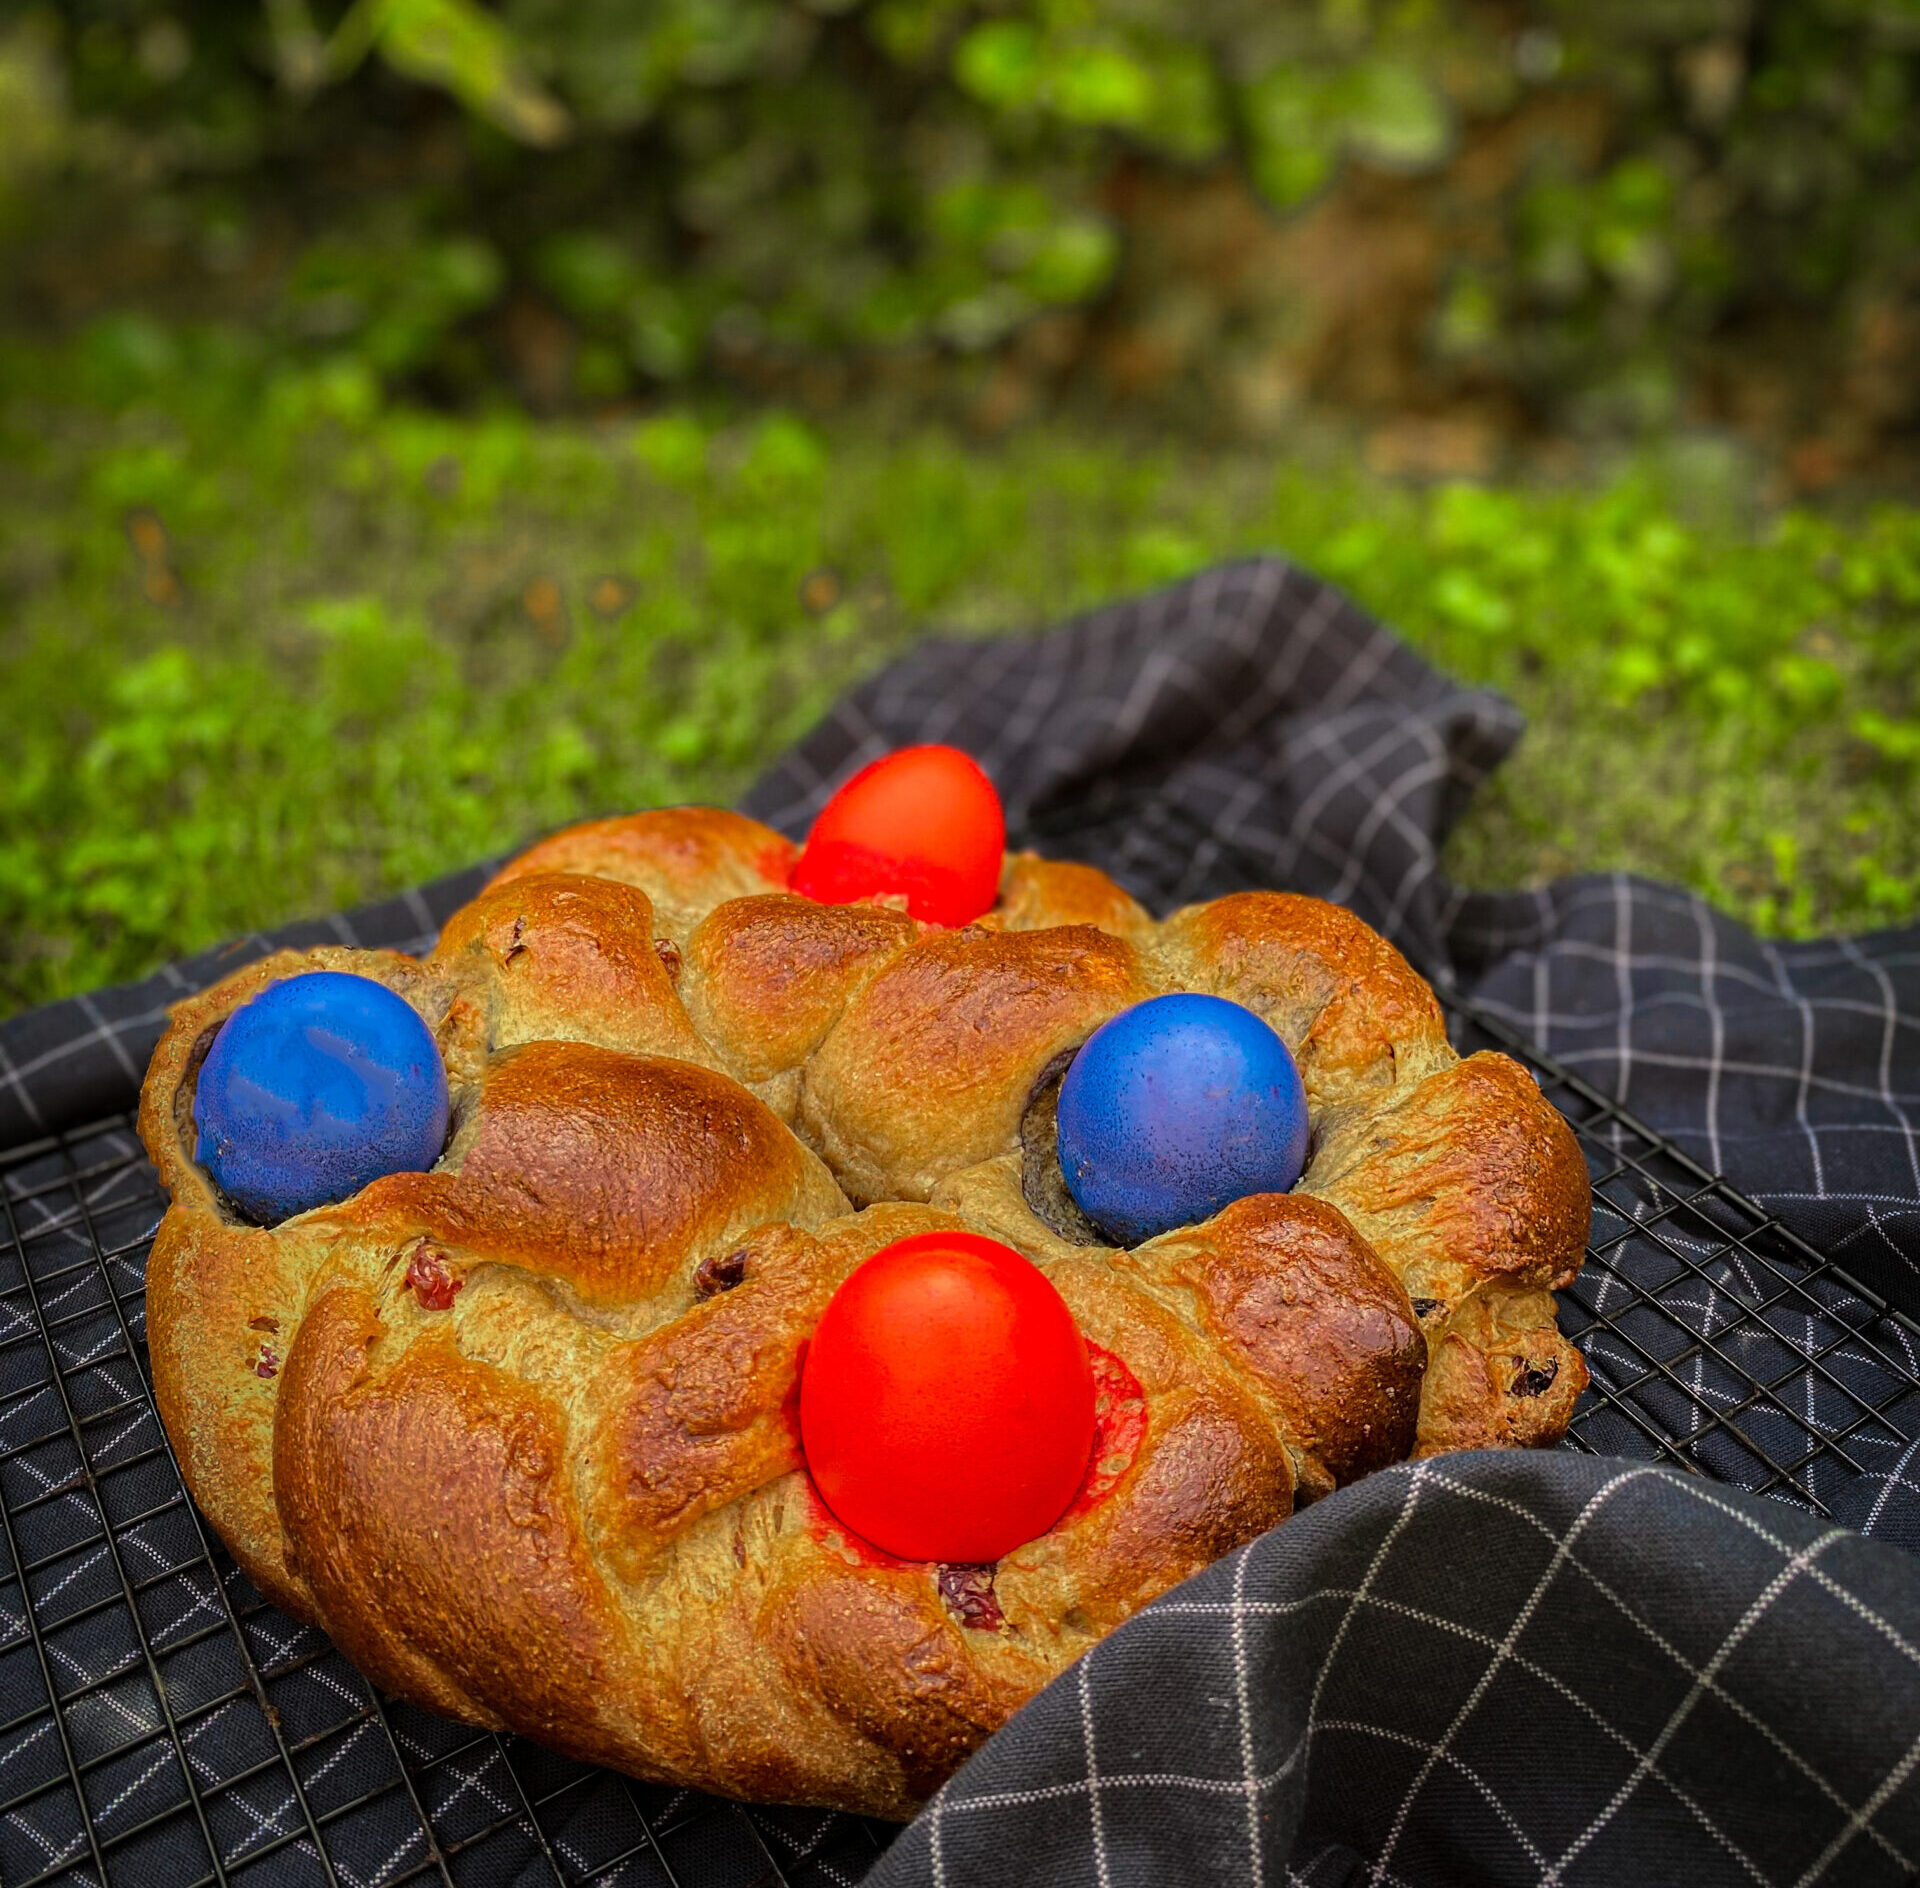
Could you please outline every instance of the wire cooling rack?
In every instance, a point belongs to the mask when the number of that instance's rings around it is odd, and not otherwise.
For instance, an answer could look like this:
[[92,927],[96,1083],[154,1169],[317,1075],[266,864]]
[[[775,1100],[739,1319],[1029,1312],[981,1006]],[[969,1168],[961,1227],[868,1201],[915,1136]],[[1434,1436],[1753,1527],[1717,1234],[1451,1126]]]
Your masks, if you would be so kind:
[[[0,1490],[6,1564],[0,1570],[0,1883],[158,1888],[291,1883],[383,1888],[413,1881],[546,1888],[854,1884],[886,1845],[885,1826],[821,1812],[744,1807],[630,1780],[557,1757],[523,1740],[455,1726],[380,1695],[318,1633],[293,1623],[258,1596],[188,1499],[151,1401],[144,1333],[144,1263],[164,1202],[128,1117],[0,1153]],[[1576,1128],[1594,1181],[1591,1255],[1561,1314],[1593,1371],[1566,1446],[1668,1462],[1860,1524],[1891,1463],[1920,1436],[1920,1331],[1752,1203],[1494,1019],[1463,1008],[1453,1018],[1463,1048],[1490,1043],[1523,1058]]]
[[1559,1297],[1561,1329],[1579,1346],[1593,1376],[1562,1446],[1603,1454],[1659,1460],[1862,1527],[1876,1519],[1899,1463],[1920,1436],[1920,1328],[1750,1199],[1494,1017],[1468,1006],[1454,1005],[1451,1034],[1462,1051],[1491,1046],[1523,1060],[1576,1131],[1593,1186],[1593,1223],[1583,1272]]

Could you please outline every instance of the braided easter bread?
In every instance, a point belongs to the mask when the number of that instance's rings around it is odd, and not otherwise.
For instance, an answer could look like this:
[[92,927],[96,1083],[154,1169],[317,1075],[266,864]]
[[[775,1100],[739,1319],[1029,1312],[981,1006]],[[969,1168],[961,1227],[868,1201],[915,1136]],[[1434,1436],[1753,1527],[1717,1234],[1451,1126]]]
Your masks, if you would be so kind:
[[[1586,1170],[1567,1127],[1515,1062],[1451,1050],[1433,994],[1392,948],[1345,911],[1297,894],[1241,893],[1156,921],[1091,867],[1010,856],[996,907],[975,926],[942,931],[883,904],[818,905],[787,892],[794,847],[741,815],[685,808],[578,826],[526,852],[451,921],[430,957],[325,949],[268,957],[179,1005],[146,1076],[140,1130],[173,1198],[148,1265],[149,1330],[157,1400],[194,1495],[254,1582],[285,1610],[320,1625],[376,1682],[429,1708],[651,1778],[742,1796],[905,1816],[1020,1703],[1145,1602],[1332,1487],[1412,1453],[1557,1440],[1587,1373],[1555,1327],[1552,1291],[1576,1274],[1589,1221]],[[1091,1347],[1099,1411],[1088,1480],[1056,1526],[989,1567],[900,1562],[848,1533],[822,1504],[801,1463],[795,1406],[807,1338],[840,1283],[902,1235],[946,1227],[991,1234],[1044,1269]],[[1073,1052],[1108,1017],[1170,990],[1220,994],[1264,1016],[1294,1052],[1308,1094],[1312,1154],[1300,1184],[1118,1252],[1079,1215],[1054,1157],[1054,1099]],[[435,1035],[450,1077],[452,1129],[439,1162],[265,1228],[243,1222],[195,1161],[195,1078],[224,1020],[267,986],[309,969],[351,970],[402,997]]]

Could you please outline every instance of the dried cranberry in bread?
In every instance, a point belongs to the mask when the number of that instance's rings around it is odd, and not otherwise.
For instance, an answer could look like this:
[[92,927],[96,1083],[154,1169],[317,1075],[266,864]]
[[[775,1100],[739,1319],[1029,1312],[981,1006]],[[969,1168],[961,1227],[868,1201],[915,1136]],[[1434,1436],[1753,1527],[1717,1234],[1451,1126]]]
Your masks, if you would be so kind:
[[[1557,1440],[1587,1373],[1555,1326],[1553,1295],[1579,1268],[1589,1219],[1586,1171],[1568,1128],[1515,1062],[1452,1052],[1432,993],[1392,948],[1344,910],[1294,894],[1245,893],[1154,920],[1091,867],[1012,856],[984,920],[944,932],[886,906],[819,906],[786,889],[796,848],[741,815],[685,808],[581,825],[531,848],[451,921],[428,959],[327,948],[266,958],[178,1006],[146,1076],[140,1129],[173,1199],[148,1263],[149,1327],[157,1400],[194,1494],[256,1584],[286,1610],[320,1625],[377,1682],[428,1707],[647,1777],[730,1794],[905,1816],[1027,1697],[1151,1598],[1339,1483],[1411,1454]],[[989,1568],[902,1563],[845,1534],[814,1494],[798,1453],[797,1391],[807,1337],[839,1283],[887,1243],[944,1225],[1003,1239],[1045,1269],[1092,1348],[1099,1412],[1089,1478],[1059,1523]],[[226,1016],[273,981],[322,967],[372,977],[412,1005],[437,1037],[450,1078],[454,1126],[440,1162],[268,1228],[242,1223],[194,1162],[195,1074]],[[1314,1128],[1309,1166],[1292,1194],[1257,1196],[1123,1253],[1103,1244],[1060,1183],[1052,1114],[1063,1070],[1095,1027],[1143,997],[1184,989],[1226,996],[1266,1017],[1298,1059]]]

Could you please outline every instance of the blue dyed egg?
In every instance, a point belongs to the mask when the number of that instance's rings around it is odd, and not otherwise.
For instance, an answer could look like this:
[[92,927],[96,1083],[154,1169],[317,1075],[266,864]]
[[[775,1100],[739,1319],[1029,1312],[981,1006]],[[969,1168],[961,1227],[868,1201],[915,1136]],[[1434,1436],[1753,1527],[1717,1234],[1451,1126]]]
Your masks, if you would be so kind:
[[369,978],[326,971],[295,976],[266,989],[234,1013],[222,1028],[201,1068],[194,1103],[199,1163],[240,1211],[255,1222],[268,1223],[348,1197],[381,1175],[430,1169],[444,1146],[449,1118],[448,1080],[438,1049],[421,1018],[405,1001]]
[[1068,1189],[1087,1217],[1118,1244],[1130,1247],[1167,1230],[1202,1221],[1240,1197],[1291,1190],[1307,1161],[1309,1126],[1305,1092],[1292,1056],[1270,1025],[1241,1005],[1203,994],[1176,994],[1144,1001],[1107,1022],[1089,1038],[1064,1076],[1057,1107],[1059,1160]]

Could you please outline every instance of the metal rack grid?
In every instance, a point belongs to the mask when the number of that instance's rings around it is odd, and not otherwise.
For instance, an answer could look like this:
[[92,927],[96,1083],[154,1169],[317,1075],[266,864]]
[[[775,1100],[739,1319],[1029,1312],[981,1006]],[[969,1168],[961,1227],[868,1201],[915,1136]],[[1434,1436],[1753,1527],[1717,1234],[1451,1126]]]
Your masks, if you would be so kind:
[[[8,1887],[308,1883],[370,1888],[412,1883],[710,1888],[855,1883],[886,1845],[885,1826],[815,1811],[750,1808],[636,1782],[558,1757],[520,1739],[458,1727],[377,1694],[318,1633],[293,1623],[258,1596],[188,1499],[150,1398],[144,1335],[144,1264],[163,1196],[125,1116],[0,1154],[0,1878]],[[1488,1015],[1456,1007],[1456,1039],[1500,1046],[1526,1060],[1579,1134],[1596,1189],[1592,1252],[1561,1313],[1593,1372],[1566,1446],[1665,1461],[1846,1518],[1920,1432],[1920,1331],[1755,1205]]]
[[1593,1190],[1593,1222],[1584,1270],[1559,1299],[1561,1329],[1579,1346],[1593,1376],[1562,1446],[1603,1454],[1659,1460],[1862,1527],[1872,1519],[1902,1458],[1920,1436],[1920,1327],[1754,1202],[1498,1019],[1455,1003],[1451,1032],[1459,1048],[1494,1047],[1523,1060],[1573,1127],[1586,1158]]

